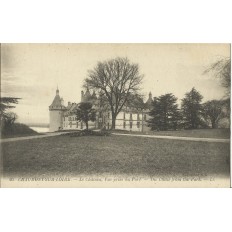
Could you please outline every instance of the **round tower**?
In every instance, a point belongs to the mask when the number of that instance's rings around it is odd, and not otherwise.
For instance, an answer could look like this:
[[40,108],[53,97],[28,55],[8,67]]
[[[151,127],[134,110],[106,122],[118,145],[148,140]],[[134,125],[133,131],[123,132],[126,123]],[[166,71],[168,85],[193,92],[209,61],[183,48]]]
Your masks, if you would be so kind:
[[63,121],[63,115],[65,110],[65,106],[63,104],[63,100],[59,95],[59,91],[57,87],[56,94],[56,95],[52,103],[49,107],[49,116],[50,120],[49,125],[49,132],[52,132],[57,131],[62,129]]

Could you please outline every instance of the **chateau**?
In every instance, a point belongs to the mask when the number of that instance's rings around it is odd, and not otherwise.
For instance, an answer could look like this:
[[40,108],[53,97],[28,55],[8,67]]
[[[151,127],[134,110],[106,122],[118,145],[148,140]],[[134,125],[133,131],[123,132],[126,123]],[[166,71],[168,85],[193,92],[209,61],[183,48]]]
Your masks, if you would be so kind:
[[[133,99],[133,103],[127,103],[120,112],[117,116],[115,125],[115,129],[118,129],[132,131],[146,131],[150,130],[146,122],[149,116],[148,115],[152,100],[152,95],[150,92],[149,95],[148,100],[144,103],[140,97]],[[63,97],[62,99],[59,94],[58,88],[56,91],[56,95],[52,103],[49,107],[50,117],[50,127],[49,131],[52,132],[60,130],[81,130],[85,129],[85,124],[76,120],[75,111],[79,104],[68,102],[67,106],[64,105]],[[111,112],[108,107],[106,103],[104,94],[96,95],[94,90],[91,95],[88,87],[86,91],[87,92],[81,91],[81,102],[91,102],[97,113],[95,122],[89,122],[89,129],[99,129],[103,128],[110,129],[112,121]]]

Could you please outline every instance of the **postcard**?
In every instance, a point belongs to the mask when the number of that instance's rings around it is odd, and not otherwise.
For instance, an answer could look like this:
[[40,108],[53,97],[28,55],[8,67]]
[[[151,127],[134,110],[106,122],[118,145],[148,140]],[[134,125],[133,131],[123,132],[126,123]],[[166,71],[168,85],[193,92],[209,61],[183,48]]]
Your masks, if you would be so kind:
[[67,44],[1,44],[1,137],[0,141],[1,167],[1,188],[22,187],[81,187],[148,188],[163,187],[167,188],[174,187],[221,187],[226,188],[230,187],[230,105],[231,69],[230,44]]

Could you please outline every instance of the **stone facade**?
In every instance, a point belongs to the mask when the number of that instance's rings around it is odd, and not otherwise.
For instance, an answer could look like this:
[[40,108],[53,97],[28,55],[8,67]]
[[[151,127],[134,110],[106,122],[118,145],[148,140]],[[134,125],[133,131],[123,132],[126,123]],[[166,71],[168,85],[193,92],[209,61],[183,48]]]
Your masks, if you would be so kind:
[[59,95],[59,91],[57,88],[56,93],[56,95],[52,103],[49,107],[49,132],[52,132],[56,131],[61,130],[63,126],[63,122],[64,112],[66,111],[66,107],[63,104],[63,100]]
[[[62,98],[60,98],[59,94],[59,90],[56,90],[56,95],[50,107],[49,105],[50,117],[50,132],[60,130],[81,130],[85,129],[85,124],[76,120],[75,111],[79,104],[68,102],[68,106],[64,106]],[[121,111],[117,116],[116,120],[115,129],[125,130],[130,131],[141,131],[145,132],[151,129],[147,125],[148,115],[149,109],[151,105],[152,100],[152,96],[150,92],[147,102],[145,103],[142,102],[143,107],[137,105],[133,105],[127,104]],[[112,122],[112,117],[111,112],[105,103],[103,94],[97,97],[96,93],[94,92],[91,94],[88,88],[85,93],[82,90],[81,95],[81,102],[91,102],[97,113],[95,122],[89,122],[89,129],[100,129],[105,128],[110,130]],[[141,103],[142,99],[138,99]]]

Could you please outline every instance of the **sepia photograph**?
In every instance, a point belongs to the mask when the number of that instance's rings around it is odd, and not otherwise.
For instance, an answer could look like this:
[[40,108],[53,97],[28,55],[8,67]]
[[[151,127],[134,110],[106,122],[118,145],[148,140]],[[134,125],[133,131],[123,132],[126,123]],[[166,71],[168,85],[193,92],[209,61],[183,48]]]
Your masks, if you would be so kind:
[[84,187],[121,187],[134,188],[179,187],[202,188],[211,187],[230,188],[230,101],[231,79],[231,44],[195,43],[178,44],[140,43],[121,44],[105,43],[50,43],[39,44],[33,43],[11,44],[1,43],[1,76],[0,117],[1,136],[0,140],[1,170],[1,188],[22,187]]

